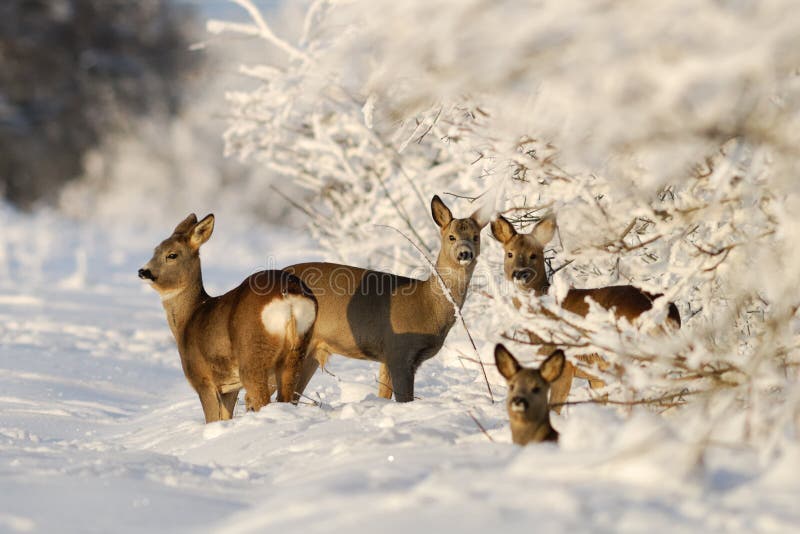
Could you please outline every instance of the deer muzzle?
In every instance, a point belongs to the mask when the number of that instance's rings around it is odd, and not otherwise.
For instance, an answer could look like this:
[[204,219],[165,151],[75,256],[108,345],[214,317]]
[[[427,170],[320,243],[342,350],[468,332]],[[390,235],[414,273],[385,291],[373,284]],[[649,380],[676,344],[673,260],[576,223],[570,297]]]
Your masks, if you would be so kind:
[[460,265],[467,265],[471,263],[475,258],[475,252],[471,244],[471,243],[462,241],[459,245],[455,251],[456,259]]
[[513,271],[512,275],[512,279],[517,283],[526,283],[534,277],[534,273],[532,269],[524,268],[526,269],[517,269]]
[[509,407],[510,411],[518,413],[520,412],[524,412],[528,409],[529,405],[528,401],[522,397],[516,396],[511,399]]

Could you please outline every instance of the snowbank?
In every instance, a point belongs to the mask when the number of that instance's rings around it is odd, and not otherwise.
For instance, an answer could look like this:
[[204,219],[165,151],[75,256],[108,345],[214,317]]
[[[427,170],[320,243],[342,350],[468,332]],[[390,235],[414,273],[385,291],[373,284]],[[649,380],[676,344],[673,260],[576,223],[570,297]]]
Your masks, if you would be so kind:
[[[562,436],[561,444],[519,448],[511,444],[502,402],[491,403],[475,365],[458,359],[459,352],[470,354],[464,334],[455,327],[440,355],[423,365],[418,375],[418,401],[405,406],[377,398],[377,365],[334,357],[328,373],[318,373],[306,393],[319,405],[271,405],[258,414],[245,414],[241,404],[233,421],[203,425],[200,405],[186,381],[157,296],[135,278],[136,269],[170,228],[127,235],[95,226],[73,224],[54,214],[21,215],[4,208],[0,210],[0,459],[0,531],[168,531],[259,532],[282,528],[287,532],[495,532],[564,531],[668,532],[793,531],[800,522],[798,469],[800,448],[784,447],[779,456],[763,458],[748,449],[714,444],[701,455],[685,445],[692,439],[670,425],[670,417],[597,406],[573,406],[553,421]],[[279,259],[278,266],[312,256],[302,236],[262,227],[245,232],[221,217],[214,236],[203,253],[207,284],[217,292],[233,285],[249,272],[262,268],[268,253]],[[490,367],[490,378],[498,399],[505,395],[502,379]],[[478,348],[486,361],[492,350],[487,342]],[[477,427],[471,415],[482,423],[492,441]],[[576,397],[589,395],[582,387]]]

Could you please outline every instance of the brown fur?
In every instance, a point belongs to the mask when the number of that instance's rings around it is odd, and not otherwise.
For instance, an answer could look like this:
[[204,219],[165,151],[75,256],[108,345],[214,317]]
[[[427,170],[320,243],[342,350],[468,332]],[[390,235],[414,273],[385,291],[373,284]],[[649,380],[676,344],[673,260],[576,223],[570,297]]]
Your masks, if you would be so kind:
[[269,384],[277,379],[278,399],[283,402],[294,401],[294,392],[307,343],[313,329],[313,323],[303,332],[297,333],[298,313],[292,307],[283,334],[267,331],[261,316],[266,305],[288,299],[291,303],[307,302],[316,311],[315,298],[297,277],[283,271],[262,271],[247,278],[236,288],[218,297],[209,297],[203,286],[198,248],[210,238],[215,220],[211,215],[200,221],[192,214],[176,227],[172,235],[156,247],[153,257],[139,272],[140,278],[147,280],[161,294],[169,325],[177,343],[185,376],[199,396],[207,422],[231,419],[240,387],[245,389],[247,409],[256,411],[268,403],[275,388]]
[[520,445],[545,441],[558,441],[558,432],[550,425],[548,395],[551,384],[559,378],[564,369],[566,360],[563,351],[557,350],[548,356],[538,369],[523,368],[516,359],[501,343],[495,347],[495,360],[498,370],[508,383],[507,407],[513,442]]
[[[553,237],[556,227],[555,217],[544,217],[529,234],[519,234],[508,220],[499,215],[491,226],[493,236],[503,244],[505,256],[504,263],[504,273],[507,280],[512,281],[522,290],[531,291],[538,295],[546,294],[548,287],[544,258],[544,247]],[[651,309],[653,301],[663,295],[648,293],[630,285],[622,285],[587,289],[570,289],[561,304],[561,308],[584,317],[588,314],[590,308],[587,297],[605,309],[614,311],[616,317],[624,317],[631,323],[642,314]],[[551,386],[551,403],[556,411],[560,411],[560,406],[567,399],[574,377],[587,379],[593,389],[604,387],[605,382],[567,361],[565,370],[560,379]],[[667,332],[669,328],[681,328],[681,318],[675,303],[669,303],[667,325],[662,331]],[[578,360],[606,371],[610,365],[598,354],[578,355]],[[530,339],[537,344],[543,342],[532,334]],[[541,351],[547,353],[553,347],[543,346]]]
[[[327,263],[306,263],[285,268],[300,277],[311,289],[319,303],[318,321],[309,347],[315,358],[307,358],[298,391],[302,392],[319,365],[324,363],[331,352],[349,357],[381,362],[379,395],[389,399],[393,392],[398,403],[412,401],[414,397],[414,375],[421,363],[437,354],[455,320],[454,308],[434,274],[426,281],[350,266]],[[476,260],[480,252],[480,231],[488,221],[482,221],[477,212],[468,218],[454,219],[450,211],[438,197],[434,197],[431,204],[432,215],[441,232],[442,247],[435,267],[459,308],[463,305]]]

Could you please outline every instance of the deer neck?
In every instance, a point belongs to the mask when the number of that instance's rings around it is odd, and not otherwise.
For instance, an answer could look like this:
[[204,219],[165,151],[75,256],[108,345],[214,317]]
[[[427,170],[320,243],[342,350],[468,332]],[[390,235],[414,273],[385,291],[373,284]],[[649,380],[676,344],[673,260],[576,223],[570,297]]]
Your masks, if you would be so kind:
[[[441,252],[440,253],[435,266],[436,270],[427,281],[434,296],[448,311],[452,308],[453,301],[460,311],[465,301],[468,287],[475,267],[475,261],[465,266],[453,262],[446,258],[445,254]],[[442,286],[442,282],[447,291],[443,291]]]
[[548,295],[550,287],[550,285],[546,280],[545,283],[535,286],[530,288],[529,291],[535,295],[535,296],[540,297]]
[[166,312],[168,324],[176,340],[179,344],[188,323],[193,314],[198,307],[209,298],[204,288],[201,274],[198,268],[198,273],[193,281],[182,289],[162,294],[162,304]]
[[548,416],[544,421],[538,424],[534,424],[526,422],[521,422],[518,424],[512,424],[512,436],[514,443],[522,445],[533,442],[534,443],[546,441],[558,441],[558,433],[551,425]]
[[[524,295],[532,295],[538,298],[540,297],[547,296],[549,292],[550,286],[549,284],[544,284],[544,285],[522,289],[519,291]],[[517,296],[512,296],[512,302],[516,309],[520,309],[523,305],[523,301]]]

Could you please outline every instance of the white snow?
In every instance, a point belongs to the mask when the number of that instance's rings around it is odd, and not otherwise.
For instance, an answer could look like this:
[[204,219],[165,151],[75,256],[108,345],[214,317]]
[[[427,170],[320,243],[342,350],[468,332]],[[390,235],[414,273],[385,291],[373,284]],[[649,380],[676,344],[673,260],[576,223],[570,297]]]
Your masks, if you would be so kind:
[[[712,445],[701,455],[685,444],[692,438],[669,425],[669,416],[590,405],[571,407],[553,423],[561,433],[561,445],[512,446],[502,399],[504,381],[489,367],[497,402],[490,402],[478,368],[457,356],[472,353],[462,331],[455,327],[440,355],[424,364],[417,375],[417,401],[403,405],[377,398],[376,364],[333,357],[327,373],[320,370],[305,393],[319,405],[270,404],[258,414],[246,414],[240,403],[232,421],[203,425],[200,403],[185,380],[157,293],[136,278],[136,270],[172,226],[125,236],[114,229],[75,225],[52,214],[22,216],[0,207],[0,249],[5,250],[0,295],[0,531],[17,532],[398,532],[793,532],[800,523],[800,446],[788,445],[766,458],[742,446]],[[211,292],[223,291],[261,267],[267,253],[278,258],[278,267],[312,256],[297,249],[304,236],[272,230],[240,232],[220,216],[216,234],[203,250],[204,276]],[[67,279],[78,271],[82,284],[61,286],[47,281]],[[488,362],[492,346],[482,343],[480,353]],[[472,419],[473,415],[487,430],[491,442]],[[73,251],[87,251],[83,261]],[[576,396],[589,396],[583,387]]]

